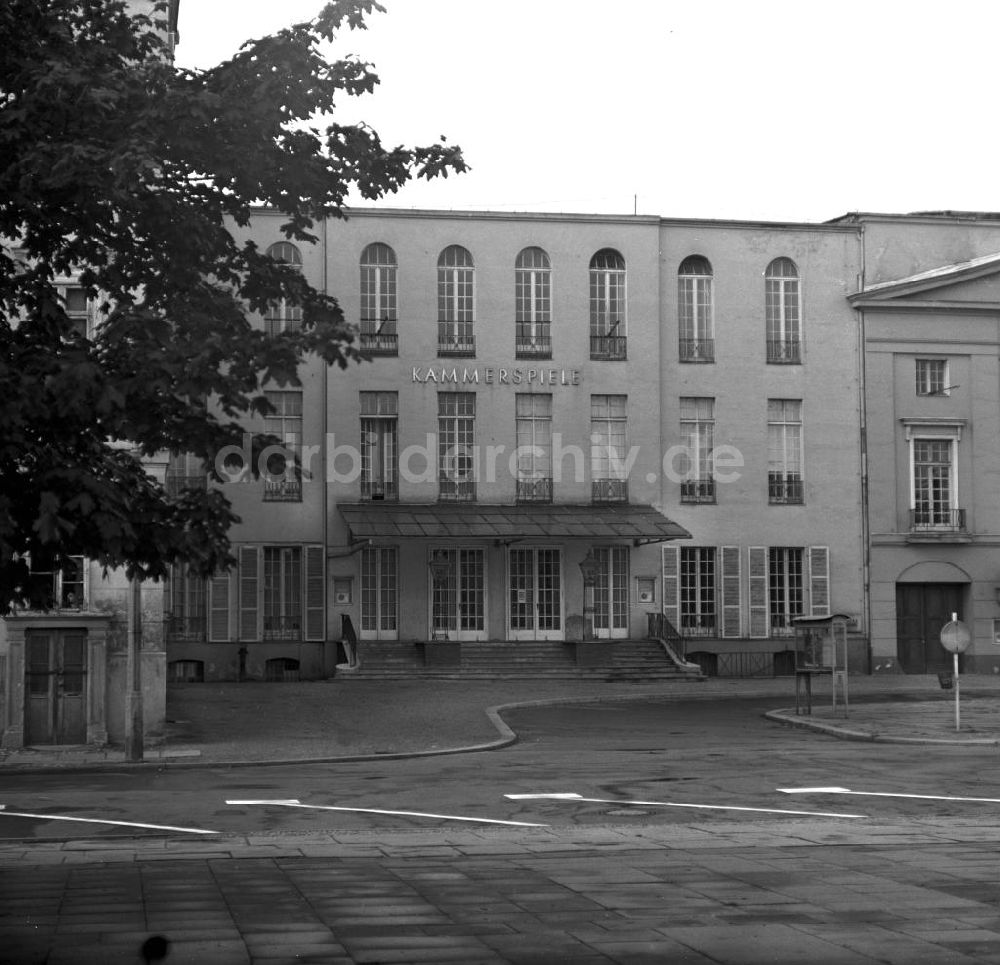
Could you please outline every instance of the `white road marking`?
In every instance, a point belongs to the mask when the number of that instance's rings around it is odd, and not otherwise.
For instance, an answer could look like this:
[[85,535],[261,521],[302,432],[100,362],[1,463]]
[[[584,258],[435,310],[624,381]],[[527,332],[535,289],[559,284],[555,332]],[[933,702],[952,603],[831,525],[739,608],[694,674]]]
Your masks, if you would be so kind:
[[1000,798],[971,797],[915,794],[890,792],[856,791],[841,787],[806,787],[804,788],[776,788],[779,792],[789,794],[815,793],[898,798],[963,802],[986,803],[1000,803]]
[[11,811],[7,810],[5,805],[0,805],[0,816],[13,816],[54,821],[68,821],[111,825],[147,829],[176,831],[197,834],[221,834],[217,831],[183,827],[101,819]]
[[549,827],[544,824],[504,820],[450,815],[402,810],[392,810],[338,806],[327,806],[303,804],[293,798],[288,800],[227,800],[226,805],[273,805],[342,812],[365,813],[380,814],[394,816],[422,817],[436,819],[526,827]]
[[619,800],[591,798],[572,793],[549,793],[545,794],[506,794],[507,798],[524,800],[531,799],[542,799],[623,805],[655,806],[713,810],[731,810],[747,812],[782,814],[800,816],[846,818],[864,818],[868,815],[831,812],[823,812],[747,807],[730,805],[716,805],[670,802],[634,800]]

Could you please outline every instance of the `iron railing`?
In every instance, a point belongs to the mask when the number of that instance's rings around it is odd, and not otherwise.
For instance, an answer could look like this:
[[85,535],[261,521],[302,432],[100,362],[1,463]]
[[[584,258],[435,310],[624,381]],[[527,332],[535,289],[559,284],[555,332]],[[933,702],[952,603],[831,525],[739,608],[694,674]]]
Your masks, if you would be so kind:
[[590,359],[595,360],[625,360],[627,356],[627,337],[622,335],[590,335]]
[[801,362],[801,346],[798,339],[787,338],[785,339],[768,339],[766,344],[767,362],[774,364],[797,364]]
[[628,501],[628,484],[626,480],[606,478],[606,479],[592,479],[592,503],[622,503]]
[[911,509],[909,515],[909,530],[914,533],[927,532],[964,532],[966,528],[966,510],[927,507]]
[[693,480],[681,480],[681,501],[685,503],[714,503],[716,499],[715,479],[695,479]]
[[281,478],[277,479],[264,479],[264,501],[287,502],[297,502],[302,500],[302,491],[301,480]]
[[397,321],[393,319],[362,319],[360,325],[360,349],[370,355],[389,356],[398,356],[398,344]]
[[439,321],[438,326],[438,356],[475,356],[475,342],[471,322],[461,322]]
[[694,362],[715,362],[714,339],[708,338],[680,338],[679,343],[679,356],[681,361]]
[[770,504],[800,504],[804,502],[804,494],[803,481],[800,475],[783,473],[768,473],[768,496]]
[[551,477],[537,477],[533,478],[517,478],[516,483],[516,498],[518,502],[527,503],[551,503],[553,495],[553,481]]

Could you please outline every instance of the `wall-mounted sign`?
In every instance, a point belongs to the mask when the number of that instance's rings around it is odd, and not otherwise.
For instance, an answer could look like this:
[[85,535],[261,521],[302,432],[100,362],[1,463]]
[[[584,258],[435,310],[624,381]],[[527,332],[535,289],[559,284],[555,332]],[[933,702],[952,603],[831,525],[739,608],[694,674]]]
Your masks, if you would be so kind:
[[579,369],[482,367],[428,366],[411,366],[411,383],[482,385],[575,386],[581,384],[581,373]]

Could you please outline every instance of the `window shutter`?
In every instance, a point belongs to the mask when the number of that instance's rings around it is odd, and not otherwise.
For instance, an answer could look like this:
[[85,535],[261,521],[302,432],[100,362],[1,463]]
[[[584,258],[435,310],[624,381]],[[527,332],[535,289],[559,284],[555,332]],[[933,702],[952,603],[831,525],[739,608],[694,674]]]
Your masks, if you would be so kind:
[[261,639],[259,623],[259,603],[258,599],[260,586],[259,569],[260,552],[258,546],[241,546],[238,551],[239,567],[239,639],[243,641],[255,641]]
[[210,642],[226,642],[232,639],[230,607],[231,591],[230,593],[231,578],[229,573],[223,573],[214,576],[208,581],[209,611],[209,625],[208,638]]
[[748,547],[748,578],[750,621],[750,638],[765,638],[769,636],[768,577],[768,570],[767,566],[768,552],[766,547]]
[[320,545],[304,547],[305,567],[305,640],[326,640],[324,595],[325,585],[324,562],[324,547]]
[[662,606],[663,615],[672,625],[676,630],[680,627],[679,587],[679,547],[668,545],[662,548],[663,575]]
[[814,546],[809,548],[809,569],[810,591],[811,615],[815,617],[829,616],[831,612],[830,605],[830,585],[829,552],[828,547]]
[[741,619],[741,555],[739,546],[722,546],[721,551],[721,589],[722,637],[740,637],[742,632]]

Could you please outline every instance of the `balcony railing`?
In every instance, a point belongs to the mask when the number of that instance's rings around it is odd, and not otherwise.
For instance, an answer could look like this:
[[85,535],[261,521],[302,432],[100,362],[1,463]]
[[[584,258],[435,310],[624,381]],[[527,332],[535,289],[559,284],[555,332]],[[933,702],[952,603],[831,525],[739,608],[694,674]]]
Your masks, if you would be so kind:
[[189,616],[178,616],[168,615],[166,619],[166,633],[169,640],[176,641],[204,641],[206,634],[206,623],[204,614]]
[[475,502],[476,492],[475,480],[457,480],[442,478],[439,482],[439,502]]
[[534,331],[532,325],[521,323],[516,323],[515,344],[515,354],[517,358],[552,358],[552,341],[548,325],[534,325]]
[[620,503],[628,501],[628,485],[626,480],[606,478],[606,479],[592,479],[592,503]]
[[377,356],[398,356],[398,346],[397,321],[388,319],[381,320],[369,319],[362,319],[360,326],[360,349],[370,355]]
[[461,322],[439,321],[438,326],[438,356],[449,356],[470,357],[475,355],[475,343],[471,322]]
[[299,502],[302,498],[302,491],[301,480],[281,478],[277,479],[264,479],[264,501],[287,502]]
[[282,617],[265,616],[263,626],[263,640],[298,640],[302,639],[301,617],[297,615],[289,615]]
[[679,343],[679,356],[681,361],[690,362],[715,362],[714,339],[708,338],[680,338]]
[[909,527],[911,533],[958,533],[966,531],[966,513],[965,509],[928,508],[911,509],[909,515]]
[[768,492],[770,504],[802,504],[804,499],[803,479],[797,474],[768,473]]
[[681,480],[681,501],[687,503],[714,503],[716,499],[715,479],[695,479],[693,480]]
[[777,364],[797,364],[801,362],[801,347],[798,339],[768,339],[766,347],[768,363]]
[[519,503],[551,503],[553,494],[553,481],[551,477],[537,477],[535,478],[517,478],[516,483],[516,498]]
[[396,479],[361,479],[361,497],[366,500],[383,501],[394,501],[398,499],[398,484]]
[[590,335],[590,359],[595,360],[627,360],[627,337],[623,335]]
[[205,490],[207,487],[207,477],[205,474],[191,475],[180,475],[168,474],[165,478],[165,489],[168,496],[178,496],[182,492],[186,490]]

